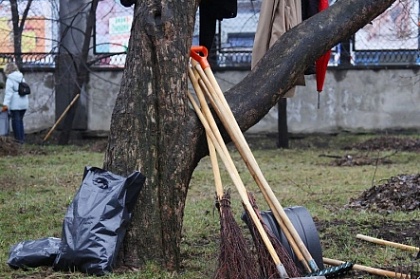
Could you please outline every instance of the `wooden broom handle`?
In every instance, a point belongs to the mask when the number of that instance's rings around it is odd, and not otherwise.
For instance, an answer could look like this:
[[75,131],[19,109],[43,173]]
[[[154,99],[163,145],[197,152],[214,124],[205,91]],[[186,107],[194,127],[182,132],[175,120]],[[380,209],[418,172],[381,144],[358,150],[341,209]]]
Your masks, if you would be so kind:
[[76,102],[80,95],[80,93],[78,93],[72,100],[71,102],[65,109],[53,126],[44,138],[43,141],[46,141],[54,130],[64,117],[74,103]]
[[220,173],[216,151],[214,146],[209,136],[207,134],[207,137],[209,152],[212,167],[214,178],[215,183],[217,198],[218,196],[219,202],[222,198],[224,193],[223,192],[223,187],[221,178]]
[[398,243],[372,237],[361,234],[357,234],[356,237],[363,240],[374,243],[378,244],[392,247],[404,250],[420,252],[420,248],[403,244]]

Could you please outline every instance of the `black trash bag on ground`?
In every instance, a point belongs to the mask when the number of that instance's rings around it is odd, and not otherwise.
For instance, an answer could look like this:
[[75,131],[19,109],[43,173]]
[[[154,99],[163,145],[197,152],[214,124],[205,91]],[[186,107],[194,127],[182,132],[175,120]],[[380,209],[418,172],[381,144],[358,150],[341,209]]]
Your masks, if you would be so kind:
[[111,272],[115,266],[118,252],[126,232],[137,199],[145,181],[145,177],[140,172],[135,172],[126,178],[96,167],[86,167],[84,173],[82,184],[68,208],[63,222],[62,237],[62,242],[59,253],[53,265],[54,271],[78,271],[93,275],[104,275]]
[[16,269],[22,268],[23,269],[33,268],[41,266],[52,266],[56,257],[59,252],[61,242],[60,238],[51,237],[41,238],[43,239],[22,241],[11,247],[9,253],[9,257],[7,263],[11,268]]

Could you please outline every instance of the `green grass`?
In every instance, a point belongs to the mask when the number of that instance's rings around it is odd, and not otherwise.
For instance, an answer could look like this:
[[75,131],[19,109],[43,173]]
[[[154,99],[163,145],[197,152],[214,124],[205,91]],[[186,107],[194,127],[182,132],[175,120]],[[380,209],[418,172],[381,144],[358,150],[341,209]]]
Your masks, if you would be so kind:
[[[381,228],[387,228],[396,235],[401,234],[400,240],[409,245],[419,245],[418,237],[404,237],[406,231],[419,228],[420,211],[404,212],[393,212],[382,214],[345,208],[351,198],[357,198],[366,190],[386,179],[401,174],[419,174],[420,158],[416,152],[371,152],[368,156],[377,157],[389,156],[393,163],[388,165],[372,165],[352,167],[331,166],[332,159],[321,155],[339,155],[364,153],[359,151],[341,149],[345,146],[374,137],[373,135],[339,135],[334,137],[316,136],[292,140],[290,149],[276,149],[274,138],[262,138],[258,141],[250,140],[253,153],[264,175],[283,207],[299,205],[308,209],[319,229],[320,241],[324,256],[341,260],[350,260],[362,265],[385,268],[405,267],[413,263],[412,253],[369,243],[355,238],[358,233],[376,236]],[[6,263],[10,247],[20,241],[37,239],[49,236],[60,237],[63,217],[68,206],[80,185],[84,166],[102,166],[103,154],[90,152],[88,148],[28,145],[23,155],[17,156],[0,157],[0,278],[89,278],[81,273],[70,274],[55,273],[47,266],[26,271],[10,269]],[[211,278],[216,267],[219,241],[219,217],[214,208],[214,184],[209,158],[204,158],[195,171],[190,187],[185,211],[182,248],[183,272],[179,274],[168,273],[151,264],[140,272],[113,273],[104,278],[176,278]],[[259,190],[236,151],[230,146],[233,157],[246,188],[254,193],[261,210],[269,209]],[[221,168],[224,187],[231,190],[233,212],[246,237],[250,237],[245,225],[240,219],[243,209],[238,195],[227,173]],[[257,145],[264,145],[265,149],[259,149]],[[370,277],[365,273],[360,274],[364,277]]]

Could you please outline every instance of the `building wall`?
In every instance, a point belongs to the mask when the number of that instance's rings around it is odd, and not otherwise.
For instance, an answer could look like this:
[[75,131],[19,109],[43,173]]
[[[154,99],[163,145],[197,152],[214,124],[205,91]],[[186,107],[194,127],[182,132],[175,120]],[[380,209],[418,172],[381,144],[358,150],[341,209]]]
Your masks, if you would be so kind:
[[[420,130],[420,72],[411,69],[385,70],[347,70],[329,69],[325,80],[324,89],[320,94],[320,103],[318,109],[318,93],[316,89],[316,83],[315,76],[305,76],[306,86],[298,86],[295,96],[287,99],[288,130],[292,133],[312,133],[316,132],[327,133],[333,133],[342,131],[357,132],[365,132],[383,130],[395,130],[406,129]],[[278,118],[277,105],[261,121],[247,131],[252,133],[267,132],[277,132]],[[243,78],[247,72],[230,74],[222,73],[215,74],[224,88],[228,88]]]
[[[316,82],[314,76],[306,76],[306,86],[299,86],[294,97],[288,99],[287,105],[288,123],[289,133],[312,133],[316,132],[333,133],[341,131],[360,132],[383,130],[390,130],[409,129],[420,130],[420,73],[412,69],[384,70],[347,70],[329,69],[327,74],[323,91],[320,95],[320,108],[317,107],[317,99]],[[88,132],[105,132],[109,131],[113,108],[119,90],[122,72],[113,70],[96,72],[91,74],[84,98],[88,108]],[[34,132],[52,127],[55,122],[55,98],[53,73],[48,72],[25,73],[25,77],[32,87],[33,92],[30,96],[30,107],[24,120],[27,132]],[[254,133],[277,133],[277,107],[275,106],[263,119],[248,131]],[[226,90],[242,80],[248,72],[226,72],[214,73],[222,89]],[[4,92],[0,89],[0,103],[3,99]]]

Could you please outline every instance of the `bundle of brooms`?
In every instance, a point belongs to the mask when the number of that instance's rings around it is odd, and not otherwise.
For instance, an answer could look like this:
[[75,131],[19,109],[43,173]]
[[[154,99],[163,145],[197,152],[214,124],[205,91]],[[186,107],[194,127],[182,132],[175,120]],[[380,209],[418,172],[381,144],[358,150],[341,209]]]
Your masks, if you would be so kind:
[[[254,199],[246,190],[220,133],[210,110],[207,104],[208,98],[212,98],[211,92],[215,89],[206,84],[195,67],[189,68],[189,76],[200,103],[201,108],[197,103],[193,96],[188,92],[188,96],[206,131],[207,139],[209,147],[209,151],[215,179],[217,199],[219,207],[221,230],[221,239],[220,252],[218,262],[218,267],[215,274],[215,278],[280,278],[299,277],[300,273],[290,256],[279,241],[274,236],[268,227],[264,223],[260,215]],[[253,236],[258,258],[259,269],[257,266],[256,259],[252,257],[247,247],[241,231],[234,218],[230,208],[230,198],[229,193],[223,192],[215,149],[216,149],[241,197],[242,203],[247,214],[251,218]]]

